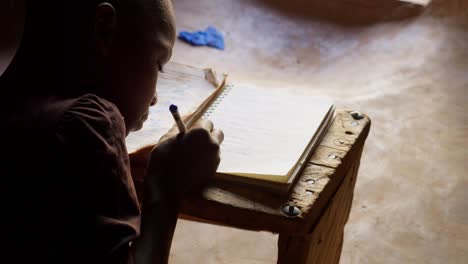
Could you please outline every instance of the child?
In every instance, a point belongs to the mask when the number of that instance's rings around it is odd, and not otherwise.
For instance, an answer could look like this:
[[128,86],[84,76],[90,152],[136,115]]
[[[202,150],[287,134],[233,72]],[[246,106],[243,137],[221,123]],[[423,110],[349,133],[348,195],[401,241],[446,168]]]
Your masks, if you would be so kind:
[[0,80],[1,87],[5,101],[1,106],[5,119],[2,131],[5,142],[3,150],[7,157],[2,161],[4,229],[2,236],[7,243],[2,258],[13,259],[12,263],[166,263],[181,200],[190,192],[202,187],[215,172],[219,163],[219,146],[223,139],[222,131],[213,129],[213,124],[208,121],[199,122],[184,135],[168,136],[152,150],[144,183],[144,197],[140,208],[130,170],[129,158],[125,145],[125,137],[129,131],[140,129],[148,114],[148,107],[156,103],[155,86],[159,71],[170,58],[175,39],[174,18],[170,2],[161,0],[116,0],[107,2],[92,0],[33,0],[27,1],[26,23],[22,41],[14,59]]

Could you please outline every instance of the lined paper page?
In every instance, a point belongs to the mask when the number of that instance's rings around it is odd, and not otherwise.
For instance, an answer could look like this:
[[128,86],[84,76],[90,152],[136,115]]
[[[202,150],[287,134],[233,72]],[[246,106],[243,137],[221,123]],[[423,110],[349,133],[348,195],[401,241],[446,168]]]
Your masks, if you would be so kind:
[[165,72],[161,73],[157,85],[158,101],[156,105],[150,108],[149,116],[143,127],[140,131],[133,132],[128,135],[126,139],[127,150],[130,153],[135,151],[142,147],[156,144],[162,136],[170,130],[174,124],[174,120],[168,109],[171,103],[179,106],[180,115],[184,116],[192,112],[215,90],[215,86],[205,79],[204,71],[196,68],[175,63],[168,63],[165,68]]
[[332,105],[332,101],[328,99],[296,95],[285,92],[269,90],[252,86],[242,85],[244,86],[234,86],[211,113],[207,113],[217,128],[221,128],[226,136],[221,148],[221,162],[218,169],[218,173],[235,174],[253,178],[262,178],[281,182],[288,173],[295,165]]

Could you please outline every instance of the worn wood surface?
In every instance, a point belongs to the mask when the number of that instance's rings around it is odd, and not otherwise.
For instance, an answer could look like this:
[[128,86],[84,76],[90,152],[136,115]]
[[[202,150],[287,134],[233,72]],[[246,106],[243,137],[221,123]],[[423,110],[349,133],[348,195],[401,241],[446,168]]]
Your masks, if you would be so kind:
[[323,214],[320,218],[309,234],[296,235],[292,235],[288,233],[280,233],[278,243],[278,263],[282,264],[287,263],[303,264],[308,263],[333,264],[338,263],[340,258],[343,240],[343,231],[349,215],[353,198],[354,188],[360,163],[360,152],[349,169],[335,194],[331,198]]
[[[350,111],[340,110],[337,115],[332,125],[308,164],[288,198],[235,184],[219,182],[205,189],[201,196],[191,198],[184,203],[181,217],[252,230],[266,230],[279,233],[300,234],[308,234],[315,224],[319,220],[329,201],[336,191],[350,167],[358,159],[370,127],[370,121],[368,117],[355,121],[350,115]],[[301,212],[297,217],[289,217],[283,214],[281,208],[286,204],[297,206]]]

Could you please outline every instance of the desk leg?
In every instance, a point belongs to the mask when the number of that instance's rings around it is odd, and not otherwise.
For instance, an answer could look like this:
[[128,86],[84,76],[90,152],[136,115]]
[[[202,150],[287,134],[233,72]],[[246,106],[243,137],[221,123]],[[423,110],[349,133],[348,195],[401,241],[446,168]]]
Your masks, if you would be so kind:
[[352,203],[354,187],[359,166],[359,158],[356,163],[352,165],[334,196],[331,200],[327,208],[315,227],[310,233],[303,236],[293,235],[283,233],[279,235],[278,248],[278,264],[310,264],[314,263],[325,264],[339,263],[342,248],[344,227],[348,219]]

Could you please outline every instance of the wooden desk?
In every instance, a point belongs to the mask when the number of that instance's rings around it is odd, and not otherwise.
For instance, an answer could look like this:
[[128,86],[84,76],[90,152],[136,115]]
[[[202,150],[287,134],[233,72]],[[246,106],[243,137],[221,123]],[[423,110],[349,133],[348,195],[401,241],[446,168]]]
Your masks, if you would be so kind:
[[[355,182],[360,162],[361,153],[370,128],[370,119],[363,115],[355,119],[350,111],[338,110],[336,118],[288,197],[282,197],[255,189],[227,183],[215,183],[204,190],[201,196],[191,198],[183,204],[181,217],[188,219],[251,230],[261,230],[279,233],[278,251],[278,263],[338,263],[343,240],[343,230],[350,211]],[[175,63],[171,63],[165,68],[167,72],[161,76],[158,86],[182,85],[186,82],[202,81],[206,78],[203,70]],[[148,155],[152,147],[148,147],[130,155],[132,173],[140,199]],[[294,206],[291,213],[298,213],[294,217],[284,213],[285,206]],[[289,213],[289,207],[285,210]]]
[[[370,120],[366,115],[357,120],[351,116],[350,111],[340,110],[328,132],[311,158],[309,163],[289,196],[285,198],[256,190],[225,183],[217,183],[207,188],[201,196],[184,203],[181,217],[188,219],[251,230],[261,230],[279,233],[278,250],[278,263],[338,263],[340,257],[343,239],[343,230],[348,218],[352,201],[354,187],[359,167],[362,150],[370,128]],[[295,206],[290,213],[299,213],[295,216],[288,216],[283,212],[284,206]],[[286,212],[291,208],[287,207]]]

